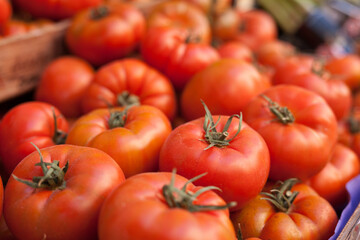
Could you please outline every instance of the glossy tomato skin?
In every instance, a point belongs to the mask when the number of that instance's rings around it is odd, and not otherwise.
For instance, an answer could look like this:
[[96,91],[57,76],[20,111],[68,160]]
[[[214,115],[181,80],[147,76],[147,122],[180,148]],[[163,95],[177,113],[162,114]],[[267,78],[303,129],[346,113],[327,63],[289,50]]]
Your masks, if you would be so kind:
[[8,0],[0,0],[0,34],[1,32],[1,27],[11,18],[12,12],[12,8]]
[[54,140],[55,131],[53,111],[55,112],[56,118],[57,128],[65,133],[68,132],[68,124],[66,119],[62,115],[58,109],[50,104],[42,102],[30,101],[17,105],[8,111],[4,116],[0,124],[0,157],[6,174],[11,174],[11,173],[15,167],[22,159],[35,150],[31,143],[31,142],[40,148],[51,146],[57,144]]
[[[337,140],[337,121],[333,112],[326,102],[322,97],[315,93],[297,86],[283,84],[271,87],[260,95],[254,98],[243,111],[245,121],[263,137],[269,148],[271,161],[271,165],[269,178],[273,180],[283,180],[294,177],[304,180],[308,179],[320,171],[328,162],[333,148]],[[286,124],[281,123],[269,108],[269,103],[262,95],[266,96],[281,107],[286,107],[291,113],[294,118],[294,122]]]
[[207,67],[207,68],[195,75],[186,86],[181,95],[181,113],[185,119],[192,120],[203,116],[205,112],[200,100],[201,99],[205,102],[212,114],[219,114],[224,115],[239,114],[253,98],[271,86],[268,78],[263,77],[255,67],[246,61],[235,59],[222,59]]
[[[102,207],[99,219],[99,240],[113,240],[117,239],[128,240],[144,239],[153,240],[216,240],[220,239],[225,240],[236,240],[235,233],[229,218],[229,210],[191,212],[181,208],[170,208],[166,202],[162,194],[162,187],[170,183],[171,177],[171,173],[161,172],[156,173],[142,173],[129,178],[109,195],[105,201]],[[197,205],[223,205],[226,203],[215,192],[209,191],[200,195],[193,203]],[[174,181],[177,188],[182,188],[187,179],[177,174]],[[202,187],[196,187],[191,183],[185,188],[189,191],[196,192]]]
[[206,67],[220,59],[220,57],[216,49],[207,44],[199,43],[196,39],[192,41],[192,37],[188,32],[181,29],[166,27],[158,27],[149,29],[144,38],[141,45],[141,54],[145,62],[162,72],[170,79],[176,90],[181,91],[195,74],[206,68]]
[[[35,190],[31,187],[14,179],[13,177],[9,179],[5,189],[4,212],[6,222],[9,228],[16,238],[33,240],[46,238],[51,239],[97,239],[97,224],[100,208],[105,198],[114,188],[125,180],[123,172],[113,159],[105,153],[99,150],[92,148],[68,145],[57,145],[40,150],[43,157],[43,162],[52,162],[55,160],[59,160],[59,167],[64,167],[68,160],[69,166],[64,178],[66,182],[65,189],[50,190],[44,189],[39,189]],[[35,176],[44,176],[40,166],[35,166],[40,160],[39,153],[35,151],[22,160],[20,164],[16,167],[13,173],[17,177],[28,180]]]
[[248,61],[246,62],[252,63],[254,59],[253,52],[251,51],[249,47],[242,43],[237,41],[229,41],[227,42],[219,45],[217,49],[219,53],[221,58],[233,58]]
[[76,55],[88,61],[95,66],[99,66],[124,57],[133,52],[137,47],[143,36],[146,27],[145,18],[142,12],[132,5],[125,3],[108,3],[95,8],[85,10],[77,14],[74,18],[66,33],[66,42],[70,50]]
[[[178,174],[188,178],[194,177],[204,172],[208,174],[194,183],[203,186],[213,185],[218,187],[223,190],[219,194],[226,201],[237,201],[237,206],[231,209],[231,211],[242,208],[245,204],[259,193],[265,184],[268,177],[270,162],[268,149],[262,137],[244,122],[242,122],[240,133],[231,141],[228,146],[218,147],[215,146],[205,150],[210,145],[204,138],[204,118],[200,118],[181,125],[173,130],[165,142],[161,150],[159,164],[160,171],[170,171],[176,167]],[[234,136],[239,127],[239,119],[234,118],[228,131],[230,139]],[[227,116],[221,116],[220,120],[216,128],[220,133],[223,128],[227,120]],[[214,116],[214,122],[216,122],[219,116]]]
[[95,73],[94,70],[89,63],[80,58],[72,56],[63,56],[52,61],[46,68],[42,74],[40,81],[36,87],[35,98],[37,101],[41,101],[49,103],[57,107],[62,112],[65,117],[74,118],[78,117],[82,114],[81,107],[81,100],[85,90],[91,82]]
[[161,110],[169,119],[173,119],[177,111],[177,106],[175,92],[173,87],[169,79],[155,69],[149,66],[145,63],[136,59],[123,59],[108,64],[98,69],[98,70],[94,77],[93,81],[83,95],[82,104],[82,110],[84,114],[99,108],[108,108],[108,104],[115,106],[122,106],[117,100],[117,97],[125,91],[138,97],[140,104],[153,106]]
[[324,198],[337,210],[342,211],[346,204],[348,200],[348,196],[346,188],[346,183],[359,174],[360,174],[360,162],[358,157],[355,152],[348,147],[342,144],[337,143],[334,149],[329,162],[320,172],[307,181],[307,182],[318,194]]
[[346,117],[350,114],[352,103],[352,95],[351,90],[343,81],[332,76],[320,73],[318,74],[315,72],[310,71],[306,72],[299,73],[290,78],[277,79],[277,84],[289,84],[299,86],[314,92],[318,94],[324,98],[333,111],[337,119],[340,120]]
[[45,18],[54,20],[58,20],[67,18],[71,17],[80,11],[87,8],[96,6],[102,3],[104,0],[79,0],[75,1],[61,0],[35,0],[31,1],[25,0],[13,0],[14,4],[21,9],[29,13],[33,16],[37,18]]
[[240,224],[242,233],[245,238],[250,237],[258,237],[262,239],[276,240],[280,239],[285,240],[327,240],[333,235],[338,219],[335,211],[329,203],[315,192],[312,188],[305,184],[297,184],[292,188],[291,192],[298,191],[298,195],[287,213],[278,211],[275,208],[269,201],[262,199],[265,196],[259,195],[254,199],[240,211],[231,213],[231,218],[235,226]]
[[207,15],[197,7],[187,1],[177,0],[170,1],[165,1],[159,4],[152,10],[147,18],[147,25],[148,29],[160,27],[175,28],[179,28],[183,30],[189,34],[193,38],[197,39],[198,43],[209,44],[211,43],[211,27]]
[[151,106],[142,105],[140,106],[134,106],[128,109],[125,125],[116,127],[110,128],[109,124],[110,112],[124,111],[124,108],[101,109],[95,110],[83,116],[76,121],[69,132],[66,143],[71,144],[96,148],[102,150],[110,155],[117,162],[124,172],[125,176],[128,177],[138,173],[154,171],[158,170],[158,161],[160,149],[165,140],[172,130],[170,122],[166,116],[161,111],[156,108]]
[[247,45],[250,49],[255,50],[265,43],[275,40],[277,36],[277,29],[276,24],[273,18],[266,11],[258,10],[242,11],[238,9],[229,9],[225,11],[215,19],[214,28],[214,34],[215,38],[224,41],[234,40],[239,41]]
[[327,70],[332,74],[336,76],[341,77],[346,84],[353,90],[358,89],[360,86],[360,57],[356,55],[352,54],[348,54],[348,55],[342,57],[336,58],[331,59],[326,63],[325,68]]

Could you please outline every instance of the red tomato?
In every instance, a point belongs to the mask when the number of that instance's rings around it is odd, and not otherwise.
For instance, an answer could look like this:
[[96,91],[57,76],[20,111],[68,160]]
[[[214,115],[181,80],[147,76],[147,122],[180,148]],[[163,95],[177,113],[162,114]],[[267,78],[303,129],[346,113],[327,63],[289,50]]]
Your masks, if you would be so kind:
[[146,28],[145,18],[142,12],[133,5],[124,3],[110,3],[98,7],[82,11],[76,15],[66,33],[66,42],[71,51],[76,55],[88,61],[92,64],[98,66],[105,64],[117,59],[127,56],[136,49],[142,38]]
[[207,44],[200,43],[191,35],[186,31],[179,29],[167,27],[150,28],[145,36],[141,46],[141,54],[144,60],[150,65],[154,67],[169,77],[175,88],[179,91],[181,91],[192,77],[197,73],[204,69],[212,63],[217,61],[220,57],[215,48],[214,48]]
[[83,113],[87,113],[98,108],[106,108],[110,105],[115,106],[125,106],[134,104],[151,105],[161,110],[169,119],[173,119],[177,111],[176,99],[175,92],[171,84],[170,80],[156,70],[139,60],[133,59],[125,59],[123,60],[115,61],[100,68],[95,75],[93,81],[83,95],[82,106]]
[[33,16],[37,18],[45,18],[54,20],[58,20],[67,18],[71,17],[80,11],[87,8],[96,6],[102,3],[104,0],[78,0],[74,1],[64,0],[34,0],[30,1],[26,0],[13,0],[14,4],[22,10],[29,13]]
[[11,173],[15,167],[22,159],[35,150],[31,143],[31,142],[40,148],[51,146],[56,144],[60,144],[65,142],[66,133],[68,132],[68,124],[66,120],[62,115],[57,108],[47,103],[32,101],[17,105],[8,111],[4,116],[0,124],[0,156],[4,169],[7,174],[11,174]]
[[21,20],[12,19],[5,23],[2,29],[2,34],[6,37],[24,34],[34,30],[40,29],[43,27],[48,26],[53,24],[53,22],[45,19],[40,19],[29,22],[28,22]]
[[71,56],[64,56],[56,59],[49,64],[44,71],[40,80],[36,87],[35,98],[36,100],[46,102],[51,104],[58,108],[62,112],[65,117],[75,118],[80,116],[82,113],[80,104],[82,96],[92,80],[94,75],[94,70],[87,62],[79,58]]
[[147,24],[149,29],[159,27],[176,28],[180,28],[186,32],[194,38],[196,38],[198,43],[210,44],[211,40],[211,29],[209,21],[204,13],[199,8],[192,4],[186,1],[180,0],[173,0],[171,1],[165,1],[157,6],[152,10],[147,18]]
[[249,49],[255,50],[265,43],[275,40],[277,37],[277,29],[275,21],[267,12],[260,10],[253,10],[244,12],[239,9],[229,9],[225,11],[215,19],[214,26],[214,31],[215,39],[218,39],[222,41],[235,40],[239,41],[251,48]]
[[[171,175],[171,173],[158,173],[147,173],[139,174],[128,179],[122,184],[117,187],[106,199],[101,209],[99,220],[99,238],[102,240],[135,240],[139,239],[156,240],[236,240],[234,229],[229,218],[229,212],[226,208],[225,202],[214,191],[205,191],[210,188],[197,187],[180,175]],[[201,211],[198,206],[206,205],[207,207]]]
[[12,13],[12,8],[8,0],[0,0],[0,34],[1,32],[1,28],[4,24],[10,20]]
[[338,143],[335,147],[331,156],[330,162],[317,174],[310,179],[307,183],[321,196],[331,203],[334,208],[340,211],[342,211],[348,201],[348,196],[346,188],[346,183],[359,174],[360,174],[360,164],[359,159],[355,153],[349,148],[342,144]]
[[336,75],[343,78],[343,81],[353,90],[354,90],[360,87],[360,57],[356,55],[350,54],[343,57],[331,59],[326,63],[325,67],[331,74]]
[[120,166],[124,172],[125,176],[128,177],[138,173],[154,171],[158,170],[158,161],[160,149],[165,140],[172,130],[170,122],[166,116],[161,111],[154,107],[142,105],[143,106],[134,106],[127,109],[122,108],[102,109],[95,110],[79,118],[74,124],[69,132],[66,143],[71,144],[96,148],[102,150],[110,155]]
[[205,172],[209,173],[205,176],[195,182],[201,186],[212,185],[219,187],[223,191],[218,194],[227,201],[236,201],[237,205],[234,210],[242,208],[246,203],[257,195],[262,189],[265,184],[268,177],[270,161],[268,149],[262,137],[245,123],[233,116],[229,118],[228,116],[214,116],[213,120],[208,111],[205,118],[200,118],[181,125],[174,129],[167,139],[162,147],[160,154],[159,167],[161,171],[171,171],[171,169],[176,168],[179,174],[187,178],[191,178]]
[[348,116],[350,112],[352,104],[352,94],[350,88],[341,80],[327,74],[323,73],[318,73],[314,71],[307,71],[293,75],[291,78],[289,77],[281,79],[277,79],[277,84],[289,84],[299,86],[314,92],[318,94],[324,98],[330,107],[333,111],[337,119],[340,120]]
[[266,89],[270,87],[270,83],[268,79],[261,75],[257,69],[252,65],[242,60],[234,59],[222,59],[212,64],[205,69],[194,76],[186,86],[181,95],[181,112],[184,118],[188,120],[192,120],[203,116],[205,112],[201,104],[200,99],[202,99],[207,105],[213,114],[229,115],[233,114],[237,114],[244,109],[247,104],[256,96],[261,93]]
[[334,113],[322,97],[315,93],[300,87],[289,85],[278,85],[270,88],[252,100],[243,111],[245,121],[263,137],[269,147],[271,163],[269,179],[274,180],[284,180],[293,177],[306,180],[318,173],[328,163],[333,148],[337,140],[337,121]]
[[237,41],[230,41],[220,45],[217,49],[219,53],[221,58],[232,58],[237,59],[244,60],[250,63],[252,63],[254,59],[253,58],[253,52],[251,51],[249,47],[242,43]]
[[4,187],[1,175],[0,177],[0,217],[2,217],[3,207],[4,191]]
[[5,220],[11,232],[19,239],[37,240],[42,239],[76,240],[81,239],[97,239],[97,224],[101,205],[108,194],[117,186],[125,180],[122,170],[110,156],[99,150],[92,148],[69,145],[57,145],[36,151],[24,158],[15,169],[5,188],[4,211]]
[[0,219],[0,239],[3,240],[17,240],[13,235],[8,228],[3,215],[2,215]]
[[360,113],[359,108],[353,108],[351,114],[346,118],[338,122],[338,141],[343,144],[351,148],[357,155],[360,159]]
[[258,62],[263,65],[268,66],[275,68],[280,64],[286,59],[296,54],[296,48],[290,43],[283,41],[279,40],[275,40],[273,41],[267,42],[260,46],[259,47],[259,48],[255,50],[255,54]]
[[289,179],[280,186],[276,188],[276,192],[271,193],[273,196],[262,194],[254,199],[240,211],[231,213],[231,218],[235,226],[240,226],[243,237],[258,237],[262,239],[302,240],[327,240],[333,235],[338,219],[335,211],[329,203],[315,192],[312,188],[305,184],[297,184],[293,187],[294,179]]

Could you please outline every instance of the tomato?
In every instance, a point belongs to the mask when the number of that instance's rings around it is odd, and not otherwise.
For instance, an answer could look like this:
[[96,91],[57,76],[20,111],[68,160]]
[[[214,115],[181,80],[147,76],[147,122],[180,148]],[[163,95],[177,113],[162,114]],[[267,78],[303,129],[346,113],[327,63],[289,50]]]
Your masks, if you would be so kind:
[[338,122],[338,141],[343,144],[351,148],[357,155],[360,159],[360,113],[359,108],[353,108],[351,114],[346,118]]
[[258,237],[262,239],[273,240],[327,240],[333,235],[338,218],[335,211],[329,203],[315,192],[312,188],[305,184],[299,183],[294,186],[294,179],[289,179],[277,188],[274,188],[275,192],[259,195],[254,199],[240,211],[231,213],[231,219],[236,227],[240,226],[243,237]]
[[254,59],[253,58],[253,52],[250,50],[251,49],[242,43],[237,41],[230,41],[219,45],[217,49],[219,53],[221,58],[233,58],[248,61],[246,62],[252,63]]
[[7,22],[9,21],[12,15],[12,8],[8,0],[0,0],[0,30],[2,26]]
[[237,205],[233,210],[239,209],[258,194],[265,184],[268,177],[270,162],[268,149],[262,137],[245,123],[234,115],[230,116],[211,116],[210,112],[206,110],[207,112],[205,117],[190,121],[175,128],[167,138],[160,152],[159,167],[161,171],[171,171],[171,169],[176,168],[179,174],[187,178],[191,178],[205,172],[209,173],[195,182],[199,185],[213,185],[223,190],[219,194],[226,201],[236,201]]
[[18,163],[29,154],[34,151],[34,147],[31,144],[31,142],[42,148],[63,143],[68,131],[68,124],[66,120],[58,109],[50,104],[42,102],[30,101],[15,106],[8,111],[4,116],[0,124],[0,157],[6,174],[10,174]]
[[293,177],[295,177],[305,181],[322,170],[328,162],[333,148],[337,140],[337,121],[333,112],[324,99],[316,93],[297,86],[289,85],[278,85],[270,88],[252,100],[243,111],[244,115],[244,120],[263,137],[266,142],[270,152],[271,165],[269,178],[272,180],[284,180]]
[[75,122],[68,135],[66,143],[71,144],[96,148],[102,150],[110,155],[117,162],[124,172],[125,176],[128,177],[138,173],[154,171],[158,171],[158,160],[161,147],[165,140],[172,130],[170,122],[166,116],[161,111],[156,108],[151,106],[142,105],[140,106],[134,106],[125,109],[123,108],[101,109],[95,110],[81,117]]
[[346,205],[348,201],[348,196],[346,188],[346,183],[359,174],[360,174],[360,162],[358,156],[348,147],[342,144],[337,143],[334,149],[329,163],[317,174],[307,181],[307,182],[318,194],[324,198],[337,210],[342,211]]
[[160,27],[156,28],[152,28],[147,32],[141,45],[141,54],[145,62],[162,72],[170,79],[176,90],[180,92],[194,75],[204,69],[212,63],[217,61],[220,57],[216,49],[209,45],[200,43],[191,35],[186,31],[179,29],[167,27]]
[[209,21],[204,13],[198,8],[194,5],[186,1],[180,0],[173,0],[171,1],[164,1],[158,5],[152,10],[147,18],[147,25],[149,29],[158,27],[179,28],[186,31],[189,34],[195,38],[196,36],[198,43],[210,44],[211,40],[211,29]]
[[72,53],[88,61],[95,66],[99,66],[124,57],[135,51],[143,36],[146,27],[145,18],[142,12],[133,5],[124,3],[108,3],[108,4],[82,11],[74,16],[73,20],[66,33],[66,42]]
[[296,54],[296,50],[295,46],[290,43],[283,41],[279,40],[275,40],[273,41],[267,42],[260,46],[259,47],[259,48],[255,50],[255,54],[258,62],[263,65],[268,66],[274,67],[275,68],[280,64],[286,59]]
[[249,49],[255,50],[265,43],[275,40],[277,37],[277,29],[275,21],[268,13],[262,10],[252,10],[244,12],[239,9],[229,9],[225,11],[215,19],[214,26],[214,35],[215,39],[222,41],[235,40],[239,41],[251,48]]
[[256,96],[261,93],[266,89],[270,87],[270,83],[267,78],[261,75],[257,69],[252,65],[242,60],[234,59],[222,59],[207,67],[207,68],[195,75],[186,86],[181,95],[181,112],[184,118],[188,120],[192,120],[201,117],[205,113],[200,101],[201,98],[207,105],[213,114],[229,115],[233,114],[237,114],[244,109],[247,104]]
[[3,210],[3,206],[4,192],[4,187],[1,175],[0,178],[0,217],[2,217]]
[[40,29],[46,26],[49,26],[53,24],[53,22],[45,19],[40,19],[28,22],[27,21],[12,19],[5,23],[2,29],[2,34],[6,37],[24,34],[30,32],[34,30]]
[[330,59],[326,64],[324,69],[328,70],[331,74],[336,75],[342,77],[344,82],[353,90],[354,90],[360,87],[360,57],[356,55],[352,54],[348,54],[348,55],[342,57]]
[[82,109],[83,113],[87,113],[98,108],[106,108],[110,105],[115,106],[125,106],[134,104],[151,105],[161,110],[169,119],[173,119],[177,111],[177,106],[175,92],[169,79],[150,66],[139,60],[133,59],[123,59],[108,64],[98,69],[91,84],[84,94],[82,100]]
[[232,0],[223,0],[219,1],[207,0],[184,0],[186,1],[194,4],[200,8],[204,13],[209,14],[218,15],[220,14],[227,9],[231,7]]
[[277,84],[289,84],[299,86],[312,91],[318,94],[324,98],[330,107],[333,111],[337,119],[340,120],[348,116],[350,112],[352,104],[352,94],[350,89],[343,81],[323,72],[318,72],[314,69],[313,71],[307,71],[293,75],[291,78],[289,77],[281,79],[277,79]]
[[96,6],[102,3],[103,0],[78,0],[74,1],[62,0],[34,0],[30,1],[26,0],[13,0],[14,4],[19,8],[24,11],[30,13],[33,17],[38,18],[45,18],[54,20],[58,20],[72,17],[74,15],[80,11],[87,8]]
[[16,240],[15,238],[8,228],[3,215],[2,215],[0,219],[0,239],[3,240]]
[[[139,174],[127,179],[124,183],[118,186],[106,199],[101,209],[99,220],[99,240],[110,240],[114,239],[129,240],[145,239],[152,240],[236,240],[234,229],[229,218],[229,212],[225,203],[214,191],[207,191],[212,188],[198,187],[182,176],[164,172],[159,172],[155,173],[145,173]],[[203,210],[200,206],[206,206]]]
[[33,240],[42,239],[97,239],[97,225],[100,208],[105,198],[111,191],[125,180],[123,172],[113,159],[107,154],[97,149],[70,145],[56,145],[33,152],[23,159],[15,169],[5,188],[4,215],[9,228],[16,238]]
[[82,114],[81,107],[81,99],[86,89],[92,81],[94,74],[94,70],[89,63],[80,58],[72,56],[63,56],[54,60],[47,66],[43,72],[40,80],[36,87],[35,96],[36,100],[49,103],[57,107],[62,112],[65,117],[74,118],[78,117]]

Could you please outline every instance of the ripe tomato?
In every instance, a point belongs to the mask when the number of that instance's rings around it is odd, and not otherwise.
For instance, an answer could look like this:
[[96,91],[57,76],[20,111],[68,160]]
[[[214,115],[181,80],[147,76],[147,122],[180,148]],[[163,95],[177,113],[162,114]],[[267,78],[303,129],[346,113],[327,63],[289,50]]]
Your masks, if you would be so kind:
[[71,51],[76,55],[85,59],[95,66],[99,66],[114,60],[122,58],[130,54],[136,49],[144,34],[146,25],[143,13],[133,5],[125,3],[108,3],[95,8],[85,10],[77,14],[74,18],[66,33],[66,42]]
[[248,61],[246,62],[252,63],[254,59],[253,54],[249,47],[242,43],[237,41],[230,41],[219,45],[217,49],[219,53],[221,58],[233,58]]
[[327,240],[333,235],[338,218],[335,211],[329,203],[315,192],[312,188],[305,184],[297,184],[293,187],[294,179],[289,179],[280,186],[276,188],[276,192],[259,195],[241,210],[237,212],[232,212],[230,217],[236,227],[240,226],[243,237],[258,237],[262,239],[275,240],[281,239],[284,240]]
[[360,57],[356,55],[350,54],[347,55],[339,58],[334,58],[328,61],[325,66],[326,70],[328,70],[331,74],[336,75],[343,78],[343,81],[353,90],[354,90],[360,87]]
[[211,40],[211,29],[209,21],[204,13],[199,8],[192,4],[186,1],[180,0],[174,0],[170,1],[165,1],[157,6],[152,10],[147,18],[147,24],[149,29],[156,27],[180,28],[185,31],[190,35],[197,38],[198,43],[210,44]]
[[[7,22],[8,22],[11,17],[12,13],[12,8],[8,0],[0,0],[0,31],[1,29],[1,27]],[[1,31],[0,32],[1,34]]]
[[6,174],[10,174],[18,163],[29,154],[34,151],[34,148],[30,142],[34,143],[40,148],[51,146],[56,144],[60,144],[65,142],[66,133],[68,132],[68,123],[57,108],[47,103],[34,101],[30,101],[15,106],[6,113],[0,123],[0,157]]
[[207,110],[206,116],[183,124],[174,129],[166,140],[161,150],[160,154],[159,167],[161,171],[171,171],[171,169],[176,168],[179,174],[187,178],[191,178],[204,172],[209,173],[205,176],[195,182],[201,186],[212,185],[219,187],[223,191],[218,194],[227,201],[236,201],[237,205],[234,209],[240,209],[260,192],[265,184],[268,177],[270,161],[268,149],[262,137],[244,122],[234,116],[211,116],[210,112]]
[[97,225],[100,208],[105,198],[114,188],[125,180],[122,170],[110,156],[99,150],[92,148],[69,145],[57,145],[33,152],[23,159],[15,169],[5,188],[4,211],[5,220],[11,232],[19,239],[37,240],[42,239],[57,239],[61,240],[68,239],[97,239]]
[[232,0],[223,0],[219,1],[207,0],[184,0],[186,1],[194,4],[200,8],[205,14],[219,15],[220,14],[227,9],[231,7]]
[[4,192],[4,187],[1,175],[0,178],[0,217],[2,217],[3,210],[3,206]]
[[180,92],[194,75],[204,69],[212,63],[217,61],[220,57],[216,49],[207,44],[199,43],[197,39],[186,31],[179,29],[167,27],[158,27],[149,29],[142,42],[141,47],[141,54],[144,60],[150,65],[154,67],[166,75],[170,79],[176,90]]
[[5,23],[2,29],[2,34],[6,37],[23,34],[27,33],[34,30],[40,29],[43,27],[48,26],[53,24],[53,22],[45,19],[40,19],[28,22],[22,20],[12,19]]
[[[171,175],[171,173],[161,172],[155,173],[145,173],[139,174],[127,179],[124,183],[118,186],[106,199],[101,209],[99,220],[99,240],[113,240],[117,239],[126,240],[135,240],[140,239],[157,240],[236,240],[234,229],[229,218],[229,212],[226,208],[225,202],[214,191],[206,191],[210,188],[196,187],[190,181],[179,175]],[[207,206],[201,210],[202,205]]]
[[102,150],[110,155],[120,166],[124,172],[125,176],[128,177],[141,172],[154,171],[158,170],[158,161],[160,149],[165,140],[172,130],[170,122],[166,116],[161,111],[156,108],[151,106],[142,105],[140,106],[133,106],[126,109],[122,108],[102,109],[95,110],[79,118],[74,124],[69,132],[66,143],[71,144],[96,148]]
[[176,99],[175,92],[168,78],[143,62],[135,59],[123,59],[108,64],[98,69],[93,80],[88,89],[84,93],[82,101],[82,110],[84,114],[99,108],[106,108],[110,105],[115,106],[125,106],[134,104],[151,105],[161,110],[169,119],[173,119],[177,111]]
[[297,86],[289,85],[278,85],[270,88],[252,100],[243,111],[245,121],[263,137],[266,142],[270,152],[271,165],[269,178],[272,180],[284,180],[293,177],[306,180],[318,173],[328,163],[333,148],[337,140],[337,121],[333,112],[324,99],[316,93]]
[[255,50],[265,43],[275,40],[277,37],[277,29],[275,21],[267,12],[260,10],[252,10],[244,12],[239,9],[232,8],[225,11],[215,19],[214,26],[214,35],[215,39],[219,39],[221,41],[236,40],[241,42],[251,48],[249,49]]
[[343,144],[351,148],[357,155],[360,159],[360,113],[359,108],[353,108],[351,114],[346,118],[338,122],[338,141]]
[[188,120],[192,120],[203,116],[205,112],[201,104],[200,99],[202,99],[207,105],[213,114],[229,115],[233,114],[237,114],[244,109],[247,104],[256,96],[261,93],[266,89],[270,87],[270,83],[268,79],[261,75],[257,69],[252,65],[245,61],[236,59],[222,59],[207,67],[207,68],[195,75],[186,86],[181,95],[181,112],[184,118]]
[[0,239],[3,240],[17,240],[13,235],[8,228],[3,215],[2,215],[0,219]]
[[268,66],[275,68],[280,64],[286,59],[296,54],[296,48],[290,43],[283,41],[279,40],[275,40],[273,41],[267,42],[262,45],[257,49],[255,51],[256,58],[259,63],[263,65]]
[[74,15],[80,11],[87,8],[96,6],[102,3],[104,0],[78,0],[74,1],[62,0],[34,0],[30,1],[26,0],[13,0],[14,4],[22,10],[29,13],[36,18],[45,18],[54,20],[58,20],[72,17]]
[[352,94],[350,89],[343,81],[323,72],[317,72],[315,70],[311,71],[305,71],[301,73],[295,74],[291,77],[282,78],[277,79],[276,84],[289,84],[299,86],[314,92],[318,94],[324,98],[330,107],[333,111],[337,119],[340,120],[348,116],[350,112],[352,104]]
[[337,143],[334,149],[329,163],[317,174],[307,181],[307,182],[318,194],[324,198],[337,210],[342,211],[348,201],[348,196],[346,188],[346,183],[359,174],[360,174],[360,164],[359,159],[356,154],[348,147],[342,144]]
[[82,114],[81,107],[81,100],[85,90],[93,79],[94,73],[94,69],[85,61],[79,58],[71,56],[64,56],[56,59],[49,64],[44,71],[39,82],[36,87],[35,98],[36,100],[46,102],[51,104],[58,108],[62,112],[65,117],[74,118],[78,117]]

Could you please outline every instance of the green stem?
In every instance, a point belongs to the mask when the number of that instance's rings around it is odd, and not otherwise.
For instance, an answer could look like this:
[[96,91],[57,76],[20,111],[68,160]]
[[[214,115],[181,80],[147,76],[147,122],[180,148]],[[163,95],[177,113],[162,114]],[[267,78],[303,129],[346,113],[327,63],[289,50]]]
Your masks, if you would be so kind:
[[131,94],[127,91],[123,91],[122,93],[117,96],[117,102],[119,106],[124,106],[124,107],[128,106],[128,107],[132,106],[136,106],[140,105],[140,101],[139,97],[133,94]]
[[262,94],[261,96],[267,101],[269,106],[268,106],[270,110],[277,118],[277,120],[283,124],[289,124],[294,122],[295,121],[295,117],[293,115],[287,107],[283,107],[279,106],[276,102],[272,101],[270,98],[265,95]]
[[100,6],[91,10],[90,15],[91,19],[96,20],[98,20],[103,18],[107,16],[110,12],[108,7],[104,6]]

